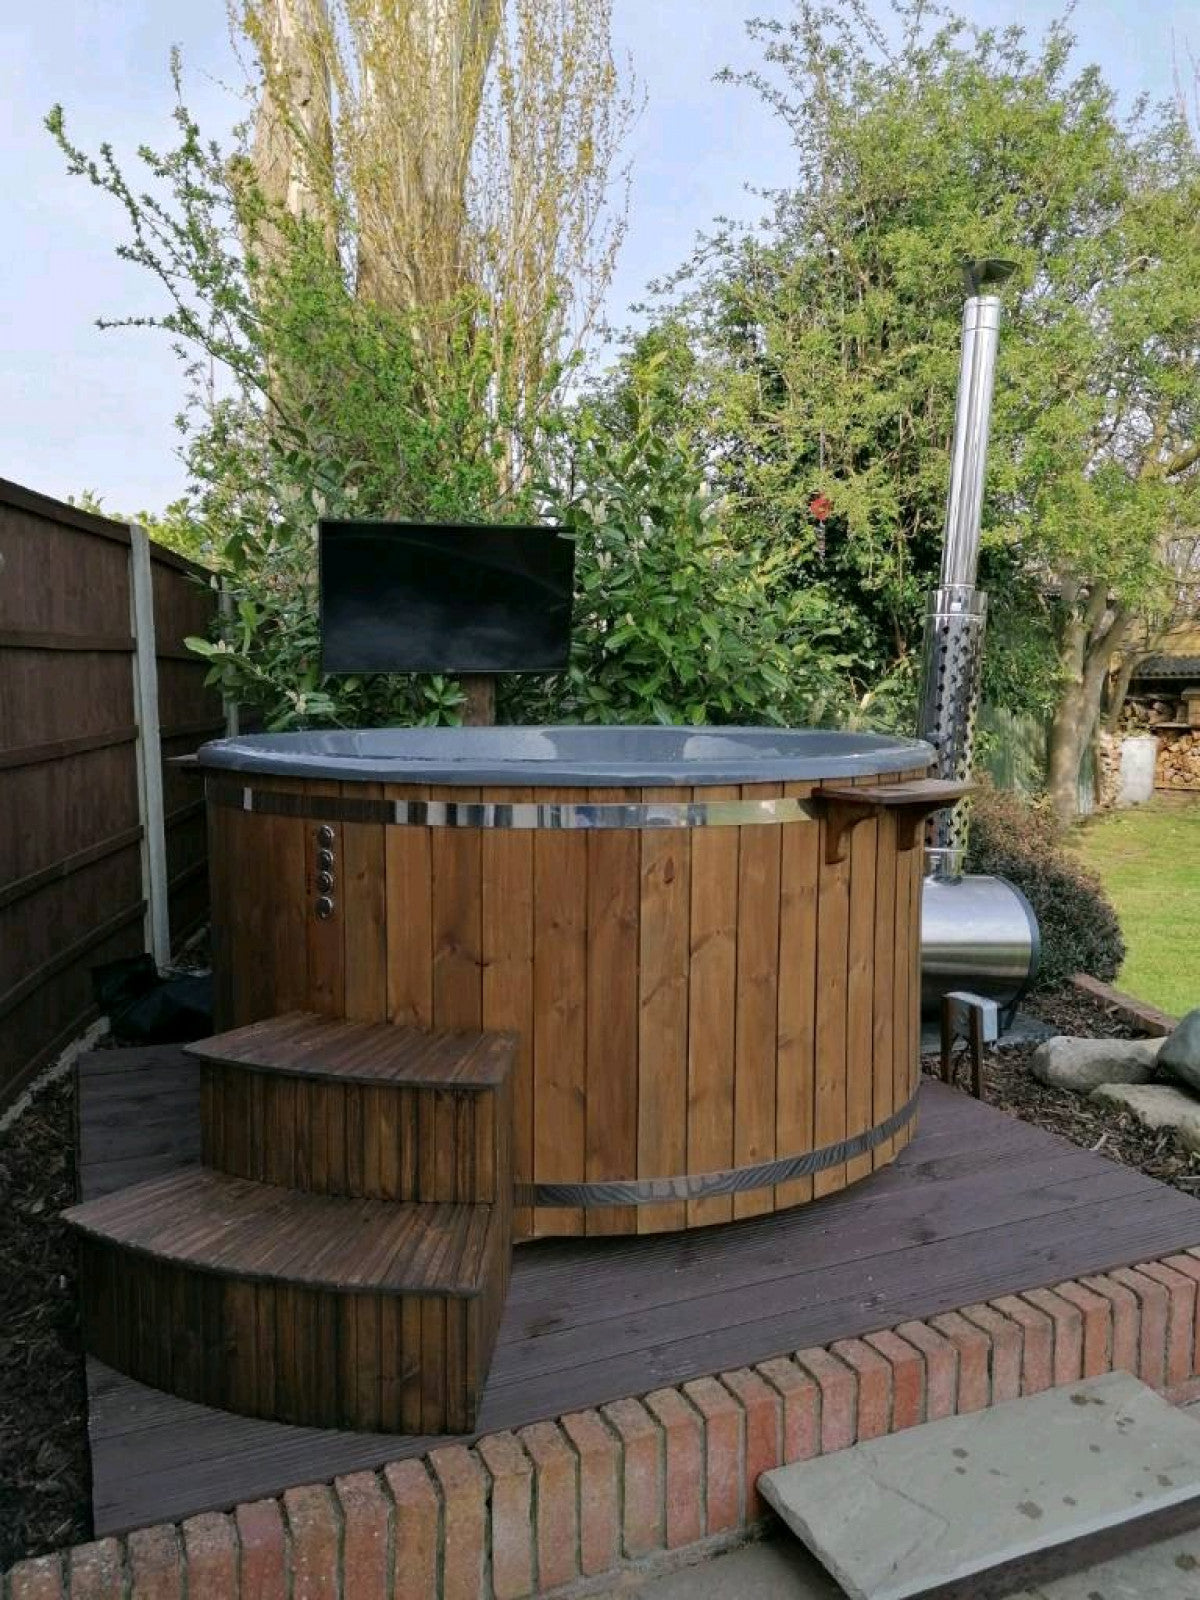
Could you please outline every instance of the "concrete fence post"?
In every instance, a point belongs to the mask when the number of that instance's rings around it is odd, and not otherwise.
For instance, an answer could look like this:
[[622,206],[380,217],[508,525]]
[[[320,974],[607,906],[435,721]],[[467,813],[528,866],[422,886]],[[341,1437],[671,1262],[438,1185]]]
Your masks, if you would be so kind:
[[[225,722],[225,736],[230,738],[237,737],[240,731],[240,717],[238,700],[222,688],[222,699]],[[218,578],[218,612],[224,622],[232,619],[234,612],[234,596],[226,586],[223,578]]]
[[146,904],[144,929],[146,948],[160,967],[170,960],[169,889],[167,866],[161,735],[159,709],[156,640],[150,540],[144,528],[130,523],[130,617],[135,646],[133,658],[134,715],[137,728],[136,755],[140,819],[143,832],[141,847],[143,894]]

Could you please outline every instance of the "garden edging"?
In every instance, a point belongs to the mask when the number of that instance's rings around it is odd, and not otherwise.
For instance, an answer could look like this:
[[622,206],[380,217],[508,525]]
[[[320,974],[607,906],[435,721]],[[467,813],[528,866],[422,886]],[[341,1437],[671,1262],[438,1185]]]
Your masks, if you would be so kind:
[[3,1580],[3,1600],[357,1600],[521,1600],[532,1595],[582,1595],[695,1560],[761,1532],[765,1509],[754,1486],[762,1471],[946,1415],[974,1410],[1111,1370],[1127,1370],[1168,1394],[1192,1397],[1200,1370],[1199,1249],[983,1303],[580,1412],[365,1472],[284,1491],[280,1496],[96,1541],[15,1565]]
[[1080,990],[1137,1031],[1141,1035],[1147,1037],[1165,1037],[1174,1031],[1180,1019],[1085,973],[1078,973],[1071,980],[1072,986]]

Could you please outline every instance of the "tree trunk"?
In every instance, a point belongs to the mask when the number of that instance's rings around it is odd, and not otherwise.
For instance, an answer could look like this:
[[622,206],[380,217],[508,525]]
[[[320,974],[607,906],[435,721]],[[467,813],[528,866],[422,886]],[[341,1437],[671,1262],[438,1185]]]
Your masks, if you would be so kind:
[[1072,612],[1064,627],[1060,656],[1066,682],[1051,724],[1047,769],[1048,797],[1057,816],[1066,823],[1077,817],[1080,768],[1100,718],[1104,687],[1113,655],[1121,648],[1133,620],[1119,605],[1110,611],[1104,591],[1098,589],[1088,600],[1083,614]]
[[1054,812],[1063,821],[1071,821],[1078,814],[1078,785],[1080,769],[1091,731],[1086,718],[1082,683],[1069,685],[1060,698],[1050,728],[1047,769],[1047,792]]

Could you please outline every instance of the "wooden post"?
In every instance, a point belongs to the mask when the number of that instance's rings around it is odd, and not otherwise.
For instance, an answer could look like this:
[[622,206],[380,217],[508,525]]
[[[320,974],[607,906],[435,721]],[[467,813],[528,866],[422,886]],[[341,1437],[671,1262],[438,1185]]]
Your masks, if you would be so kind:
[[467,699],[463,714],[464,726],[490,726],[495,724],[495,676],[488,674],[462,674],[459,679]]
[[143,892],[146,903],[144,934],[146,947],[160,967],[170,962],[169,893],[165,832],[161,734],[159,713],[156,640],[150,543],[146,530],[130,523],[130,616],[135,645],[133,660],[133,694],[137,739],[135,745],[142,838],[141,847]]

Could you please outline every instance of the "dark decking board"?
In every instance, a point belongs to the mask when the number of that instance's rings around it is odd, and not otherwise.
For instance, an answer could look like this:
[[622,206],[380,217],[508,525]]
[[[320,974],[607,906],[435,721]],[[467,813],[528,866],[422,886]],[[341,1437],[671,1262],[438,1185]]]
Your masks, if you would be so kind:
[[[894,1166],[844,1192],[795,1211],[678,1235],[542,1242],[517,1248],[510,1293],[480,1420],[482,1433],[503,1429],[958,1307],[964,1304],[1129,1264],[1200,1243],[1200,1204],[1176,1191],[934,1083],[924,1085],[918,1135]],[[88,1367],[96,1535],[212,1509],[420,1452],[436,1441],[302,1429],[236,1417],[160,1394],[93,1362]],[[91,1198],[197,1158],[198,1065],[179,1050],[101,1052],[82,1060],[79,1123],[83,1198]]]

